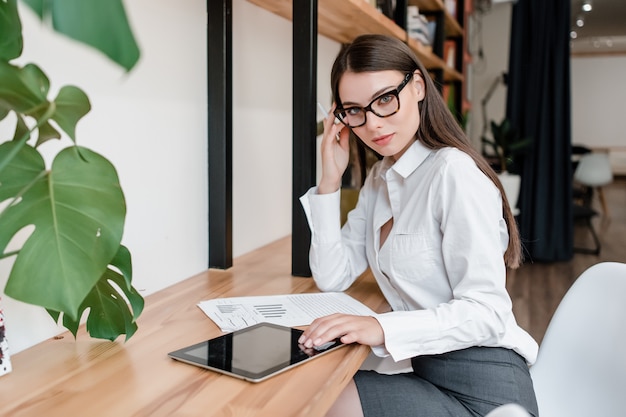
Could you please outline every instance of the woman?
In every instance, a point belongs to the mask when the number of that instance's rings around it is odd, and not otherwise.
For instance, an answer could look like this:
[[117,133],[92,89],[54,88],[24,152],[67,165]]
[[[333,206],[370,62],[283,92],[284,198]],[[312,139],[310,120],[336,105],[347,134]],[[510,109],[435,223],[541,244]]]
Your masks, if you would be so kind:
[[[403,42],[382,35],[364,35],[342,48],[332,68],[331,81],[335,104],[331,115],[325,120],[322,144],[322,174],[319,184],[301,198],[312,232],[310,264],[317,286],[324,291],[344,291],[369,267],[393,311],[368,317],[337,314],[315,320],[299,340],[308,349],[339,337],[344,342],[370,345],[374,354],[397,362],[410,359],[413,371],[388,376],[374,371],[358,371],[328,414],[344,416],[483,416],[500,404],[518,403],[537,417],[537,408],[528,366],[536,360],[537,343],[517,325],[505,285],[506,267],[516,268],[521,263],[521,245],[515,221],[496,174],[468,142],[421,63]],[[372,167],[360,192],[358,202],[342,229],[339,224],[339,195],[342,175],[349,162],[349,130],[384,158]]]

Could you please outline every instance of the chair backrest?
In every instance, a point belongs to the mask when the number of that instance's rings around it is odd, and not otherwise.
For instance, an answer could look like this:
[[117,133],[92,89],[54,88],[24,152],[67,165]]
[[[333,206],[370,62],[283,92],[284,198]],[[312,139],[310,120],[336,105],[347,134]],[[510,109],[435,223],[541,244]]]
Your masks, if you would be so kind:
[[612,170],[608,154],[606,153],[594,153],[596,152],[582,155],[574,173],[574,179],[584,185],[594,187],[606,185],[612,182],[613,178]]
[[591,416],[614,417],[626,417],[626,264],[613,262],[603,262],[590,267],[578,278],[563,298],[551,320],[540,347],[537,361],[530,369],[537,397],[541,417],[587,417]]
[[501,406],[500,406],[488,413],[485,417],[532,417],[525,409],[520,406],[516,404],[506,404]]

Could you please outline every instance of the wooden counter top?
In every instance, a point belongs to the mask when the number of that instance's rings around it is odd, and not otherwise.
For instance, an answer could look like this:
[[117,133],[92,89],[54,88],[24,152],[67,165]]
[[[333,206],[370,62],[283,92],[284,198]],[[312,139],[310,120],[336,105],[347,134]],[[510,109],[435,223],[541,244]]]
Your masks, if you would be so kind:
[[[318,292],[312,279],[291,276],[291,238],[285,238],[237,259],[229,270],[208,270],[147,297],[145,309],[138,322],[139,330],[126,344],[122,341],[110,342],[89,338],[82,327],[76,342],[68,332],[12,356],[13,372],[0,378],[0,416],[29,416],[66,417],[81,416],[273,416],[323,416],[368,354],[370,348],[357,345],[345,347],[257,384],[252,383],[175,361],[167,357],[168,352],[220,335],[221,331],[196,305],[199,301],[219,297]],[[348,293],[377,312],[386,311],[388,307],[371,275],[366,272]]]

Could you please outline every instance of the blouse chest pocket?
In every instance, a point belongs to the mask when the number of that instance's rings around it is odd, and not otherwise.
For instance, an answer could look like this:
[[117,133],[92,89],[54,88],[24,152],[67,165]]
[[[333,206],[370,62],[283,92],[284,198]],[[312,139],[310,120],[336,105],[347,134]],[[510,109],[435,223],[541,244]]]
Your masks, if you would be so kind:
[[425,280],[432,276],[435,271],[440,256],[439,245],[433,238],[424,232],[418,233],[401,233],[393,234],[389,237],[392,241],[390,260],[394,278],[401,280],[420,281]]

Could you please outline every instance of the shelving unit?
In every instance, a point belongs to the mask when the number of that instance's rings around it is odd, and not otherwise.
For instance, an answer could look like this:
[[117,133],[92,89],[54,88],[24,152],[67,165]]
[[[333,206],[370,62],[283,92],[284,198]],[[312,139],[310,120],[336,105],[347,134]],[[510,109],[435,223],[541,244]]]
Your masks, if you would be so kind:
[[456,18],[449,13],[442,0],[409,0],[408,5],[417,5],[421,12],[441,12],[444,14],[445,30],[446,36],[451,37],[461,37],[465,35],[463,29]]
[[[464,20],[466,5],[472,0],[457,0],[457,18],[448,13],[442,0],[397,0],[397,7],[406,7],[408,3],[417,5],[421,12],[429,14],[437,20],[437,32],[434,46],[426,46],[409,37],[405,29],[406,23],[398,24],[364,0],[247,0],[252,4],[294,22],[293,27],[294,62],[293,121],[292,250],[292,276],[310,276],[308,261],[308,251],[310,243],[310,233],[306,219],[301,209],[298,199],[315,181],[315,149],[313,140],[307,141],[306,136],[315,137],[315,110],[317,34],[321,34],[340,43],[348,43],[361,34],[376,33],[396,37],[404,42],[413,50],[440,88],[454,85],[458,93],[458,114],[462,111],[464,75],[464,32],[461,24]],[[454,66],[447,65],[444,59],[444,39],[454,39],[457,46]],[[406,12],[394,17],[398,20],[406,19]],[[227,4],[232,0],[221,0]]]
[[[444,82],[448,84],[443,90],[454,90],[454,101],[453,105],[454,111],[460,120],[462,113],[470,107],[465,94],[464,77],[466,65],[469,58],[465,53],[467,41],[464,30],[467,12],[471,10],[471,0],[456,0],[456,17],[451,14],[442,0],[408,0],[408,4],[417,6],[421,14],[426,15],[437,22],[437,29],[432,51],[436,55],[444,60],[444,65],[451,70],[462,75],[458,77],[452,78],[444,76]],[[446,46],[450,42],[454,48],[454,63],[451,68],[446,59]]]
[[[406,42],[413,50],[424,65],[430,70],[441,70],[445,81],[463,81],[463,75],[454,68],[446,66],[441,56],[434,53],[431,49],[414,40],[409,38],[407,32],[392,20],[381,13],[368,3],[362,0],[318,0],[318,32],[327,37],[341,43],[347,43],[362,34],[375,33],[393,36]],[[251,3],[292,21],[292,0],[247,0]],[[446,21],[446,28],[450,26],[451,34],[462,34],[462,29],[451,15]],[[416,3],[426,2],[432,11],[438,2],[442,8],[444,6],[439,0],[412,0]]]

